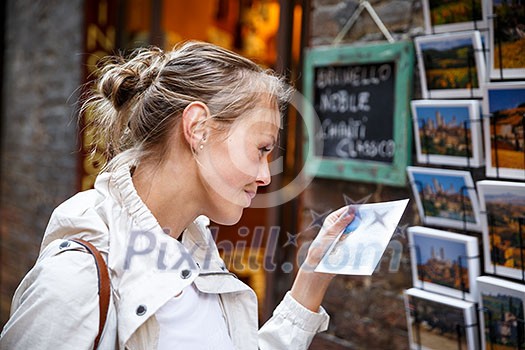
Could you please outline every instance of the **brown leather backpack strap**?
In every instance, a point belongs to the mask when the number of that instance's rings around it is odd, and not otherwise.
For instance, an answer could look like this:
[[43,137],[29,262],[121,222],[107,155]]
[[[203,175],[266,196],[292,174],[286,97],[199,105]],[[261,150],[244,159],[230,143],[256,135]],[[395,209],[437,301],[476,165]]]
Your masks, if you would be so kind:
[[111,290],[110,285],[110,280],[107,266],[100,252],[90,243],[84,240],[75,238],[70,240],[75,242],[86,248],[92,255],[94,257],[98,276],[99,308],[99,328],[97,337],[95,338],[94,349],[97,349],[106,321],[109,307]]

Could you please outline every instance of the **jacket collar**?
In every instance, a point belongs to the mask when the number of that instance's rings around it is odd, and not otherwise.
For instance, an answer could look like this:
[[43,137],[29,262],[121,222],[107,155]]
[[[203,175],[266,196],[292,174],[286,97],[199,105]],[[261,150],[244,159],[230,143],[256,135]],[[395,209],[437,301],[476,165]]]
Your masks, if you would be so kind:
[[125,344],[140,326],[171,298],[180,293],[182,289],[193,283],[203,292],[218,293],[226,293],[251,290],[250,288],[227,271],[217,249],[216,245],[208,228],[210,222],[208,218],[203,216],[197,218],[184,232],[181,242],[164,233],[158,222],[137,193],[131,178],[130,166],[119,167],[115,172],[100,174],[94,188],[107,197],[111,196],[118,203],[119,209],[114,213],[106,213],[114,217],[106,222],[116,224],[114,228],[109,228],[109,243],[108,265],[113,274],[112,279],[113,288],[117,291],[116,303],[119,321],[118,330],[121,344]]

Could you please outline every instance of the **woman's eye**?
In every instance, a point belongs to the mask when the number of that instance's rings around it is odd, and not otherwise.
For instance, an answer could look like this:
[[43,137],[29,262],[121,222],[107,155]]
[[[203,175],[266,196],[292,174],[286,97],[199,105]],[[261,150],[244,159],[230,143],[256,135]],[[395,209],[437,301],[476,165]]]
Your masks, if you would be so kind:
[[272,148],[270,147],[261,147],[260,149],[259,147],[259,152],[261,156],[263,156],[269,154],[272,150]]

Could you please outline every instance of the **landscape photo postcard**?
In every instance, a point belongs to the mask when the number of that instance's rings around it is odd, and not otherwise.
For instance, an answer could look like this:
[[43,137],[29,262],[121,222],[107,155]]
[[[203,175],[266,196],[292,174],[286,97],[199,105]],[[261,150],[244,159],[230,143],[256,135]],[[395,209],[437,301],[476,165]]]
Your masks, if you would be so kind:
[[471,350],[478,349],[478,329],[475,316],[476,310],[474,303],[422,290],[416,288],[412,288],[404,291],[404,295],[410,348],[420,350],[466,349]]
[[484,163],[481,131],[482,125],[480,104],[478,100],[411,100],[417,158],[418,163],[439,164],[457,166],[481,167]]
[[525,325],[524,321],[525,313],[525,285],[511,282],[501,279],[488,276],[481,276],[477,280],[480,296],[480,327],[482,342],[482,349],[487,350],[497,349],[498,350],[506,350],[525,349]]
[[525,78],[525,2],[522,0],[515,1],[497,0],[488,0],[487,11],[489,18],[489,29],[492,48],[489,63],[491,79],[514,79]]
[[427,34],[470,30],[487,28],[486,13],[485,1],[479,0],[423,0],[423,8],[425,24],[425,29]]
[[481,220],[482,225],[485,268],[486,273],[515,278],[521,280],[524,276],[523,269],[525,269],[525,183],[500,181],[483,180],[476,183],[480,200]]
[[469,31],[451,33],[419,36],[414,39],[417,55],[421,82],[422,96],[426,99],[451,98],[476,98],[482,96],[481,86],[485,79],[485,61],[481,41],[481,37],[478,31]]
[[483,108],[484,120],[485,151],[486,163],[486,176],[493,177],[525,180],[525,139],[524,135],[525,115],[525,82],[500,82],[498,83],[487,83],[484,88]]
[[469,171],[441,169],[425,167],[420,167],[408,166],[407,171],[422,222],[426,225],[432,225],[480,232],[481,230],[478,200],[471,175]]
[[443,294],[470,301],[477,301],[478,296],[475,282],[480,273],[480,262],[478,248],[478,241],[476,237],[418,226],[408,228],[408,236],[410,244],[412,274],[414,287]]

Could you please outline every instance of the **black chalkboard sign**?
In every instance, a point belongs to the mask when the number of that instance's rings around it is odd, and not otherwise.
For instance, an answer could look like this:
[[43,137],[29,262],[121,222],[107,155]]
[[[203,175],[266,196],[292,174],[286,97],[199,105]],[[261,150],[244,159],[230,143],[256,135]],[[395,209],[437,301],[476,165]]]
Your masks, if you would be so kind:
[[314,107],[320,120],[320,127],[315,136],[323,142],[322,154],[316,154],[325,157],[367,160],[389,163],[393,162],[395,151],[395,147],[392,116],[394,111],[395,62],[322,67],[315,67],[314,96]]
[[399,42],[392,44],[376,44],[360,46],[332,47],[315,48],[308,51],[305,60],[305,70],[304,89],[306,99],[313,105],[313,113],[306,113],[307,128],[309,132],[305,152],[306,166],[309,173],[316,176],[345,178],[396,185],[406,185],[405,167],[409,165],[411,140],[409,109],[414,59],[411,42]]

